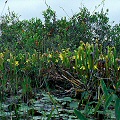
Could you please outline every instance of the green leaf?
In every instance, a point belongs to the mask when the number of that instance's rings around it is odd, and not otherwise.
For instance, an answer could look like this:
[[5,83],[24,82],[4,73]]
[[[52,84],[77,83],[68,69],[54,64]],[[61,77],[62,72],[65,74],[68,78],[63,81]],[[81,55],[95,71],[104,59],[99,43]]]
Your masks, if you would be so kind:
[[119,89],[120,85],[120,81],[118,81],[116,85],[116,89]]
[[65,97],[61,100],[68,102],[71,102],[72,100],[72,98],[70,97]]
[[120,120],[120,99],[118,98],[116,99],[115,108],[115,112],[116,120]]
[[86,117],[82,114],[81,113],[81,112],[75,109],[74,112],[79,119],[82,120],[87,120],[87,118],[84,118]]
[[48,120],[50,120],[52,116],[53,110],[54,112],[54,108],[53,107],[47,119]]
[[99,108],[102,103],[102,99],[104,99],[104,96],[102,96],[101,99],[99,99],[98,103],[95,108],[94,114],[96,114],[96,112],[97,112]]
[[105,83],[104,80],[101,80],[100,83],[103,91],[105,95],[105,97],[108,97],[109,94]]
[[106,110],[109,106],[111,101],[116,101],[117,97],[115,94],[111,94],[106,100],[105,104],[105,108]]

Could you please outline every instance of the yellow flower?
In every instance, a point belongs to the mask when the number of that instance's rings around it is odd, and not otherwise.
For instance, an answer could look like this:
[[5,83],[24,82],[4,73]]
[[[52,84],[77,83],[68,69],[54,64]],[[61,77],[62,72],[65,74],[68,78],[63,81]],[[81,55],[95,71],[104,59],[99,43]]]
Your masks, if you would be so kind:
[[10,59],[7,59],[8,62],[10,62]]
[[120,69],[120,67],[118,67],[118,72]]
[[90,69],[90,64],[88,64],[88,69]]
[[50,57],[48,58],[52,58],[52,54],[47,55]]
[[76,57],[77,56],[72,56],[72,59],[75,59]]
[[79,69],[85,70],[85,66],[83,66]]
[[97,63],[95,66],[94,64],[94,69],[97,70],[98,70]]
[[58,59],[56,59],[55,62],[58,63]]
[[15,61],[15,66],[18,66],[19,64],[19,62],[17,61]]
[[27,59],[26,62],[27,64],[29,61],[29,59]]
[[0,53],[0,58],[3,58],[4,57],[3,53]]
[[50,60],[48,60],[48,63],[50,63]]
[[106,62],[110,61],[109,60],[108,55],[105,56]]
[[75,65],[74,67],[73,65],[73,69],[76,69]]
[[63,61],[63,56],[61,52],[59,55],[59,56],[62,61]]

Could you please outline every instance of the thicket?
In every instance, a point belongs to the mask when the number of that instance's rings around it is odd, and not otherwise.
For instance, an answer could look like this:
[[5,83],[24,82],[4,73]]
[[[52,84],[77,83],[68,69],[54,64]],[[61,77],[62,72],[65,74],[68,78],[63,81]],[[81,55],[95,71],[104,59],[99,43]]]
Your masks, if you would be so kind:
[[[119,54],[120,52],[120,45],[119,47],[120,41],[120,33],[119,35],[120,29],[120,24],[116,24],[115,26],[111,26],[109,23],[109,18],[107,17],[108,13],[107,9],[105,13],[102,9],[101,12],[95,12],[92,16],[86,7],[80,9],[80,11],[68,20],[64,17],[60,19],[57,19],[56,16],[55,11],[54,11],[50,8],[43,12],[44,20],[44,22],[42,21],[38,18],[33,18],[30,20],[25,20],[21,21],[19,20],[19,16],[14,13],[9,11],[9,14],[2,16],[2,22],[1,27],[2,33],[0,43],[1,41],[1,50],[4,45],[9,48],[9,47],[13,49],[13,50],[18,49],[18,51],[23,50],[25,50],[31,52],[31,48],[38,50],[40,50],[40,52],[45,52],[48,50],[46,49],[53,50],[61,50],[61,48],[69,48],[72,50],[76,49],[80,44],[80,41],[96,44],[96,39],[100,45],[101,44],[105,50],[107,46],[115,46],[117,50],[117,54]],[[7,46],[8,43],[14,47]]]
[[[59,92],[64,89],[64,93],[68,89],[74,89],[75,94],[71,96],[80,100],[78,107],[79,110],[84,110],[84,115],[88,118],[92,118],[99,117],[109,118],[108,115],[109,112],[101,113],[101,111],[105,111],[109,109],[113,109],[115,105],[115,116],[112,117],[119,119],[119,99],[120,89],[119,91],[120,83],[120,61],[119,57],[120,53],[120,23],[113,26],[109,24],[108,10],[95,13],[91,15],[87,8],[81,8],[79,12],[75,14],[69,19],[65,18],[57,19],[55,11],[53,11],[49,6],[48,9],[43,12],[44,21],[38,18],[33,18],[29,20],[24,20],[20,21],[18,15],[13,12],[8,11],[8,14],[2,16],[1,28],[2,34],[0,38],[0,100],[4,101],[12,95],[17,95],[21,89],[21,99],[25,102],[33,98],[33,88],[40,89],[45,88],[57,89],[56,86],[60,88]],[[74,110],[75,114],[81,119],[85,119],[83,115],[79,111]],[[15,109],[15,114],[19,114],[18,113]],[[50,114],[52,116],[53,109]],[[17,106],[16,110],[17,109],[19,111]],[[55,108],[56,106],[54,102]]]

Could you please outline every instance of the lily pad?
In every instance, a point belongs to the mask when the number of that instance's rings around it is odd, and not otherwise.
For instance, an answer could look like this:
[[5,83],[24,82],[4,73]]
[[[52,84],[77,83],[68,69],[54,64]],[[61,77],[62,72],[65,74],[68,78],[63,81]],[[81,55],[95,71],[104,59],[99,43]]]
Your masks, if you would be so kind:
[[70,104],[70,108],[73,109],[79,108],[78,107],[79,102],[75,102],[73,100]]

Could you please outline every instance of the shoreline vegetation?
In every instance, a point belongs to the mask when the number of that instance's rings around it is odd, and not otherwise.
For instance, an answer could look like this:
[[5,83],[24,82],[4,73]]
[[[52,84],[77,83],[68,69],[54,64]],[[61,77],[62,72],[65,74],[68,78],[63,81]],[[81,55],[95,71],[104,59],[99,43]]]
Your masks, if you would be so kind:
[[49,6],[43,13],[44,18],[44,22],[37,18],[33,18],[29,20],[24,20],[20,21],[18,15],[17,15],[9,10],[8,14],[2,16],[2,21],[0,25],[2,33],[0,37],[0,119],[18,119],[22,120],[26,119],[35,120],[78,120],[76,119],[84,120],[91,119],[101,120],[103,119],[120,120],[120,50],[120,23],[113,26],[109,25],[108,10],[95,13],[91,15],[87,8],[83,7],[80,11],[68,20],[64,17],[58,20],[55,13]]

